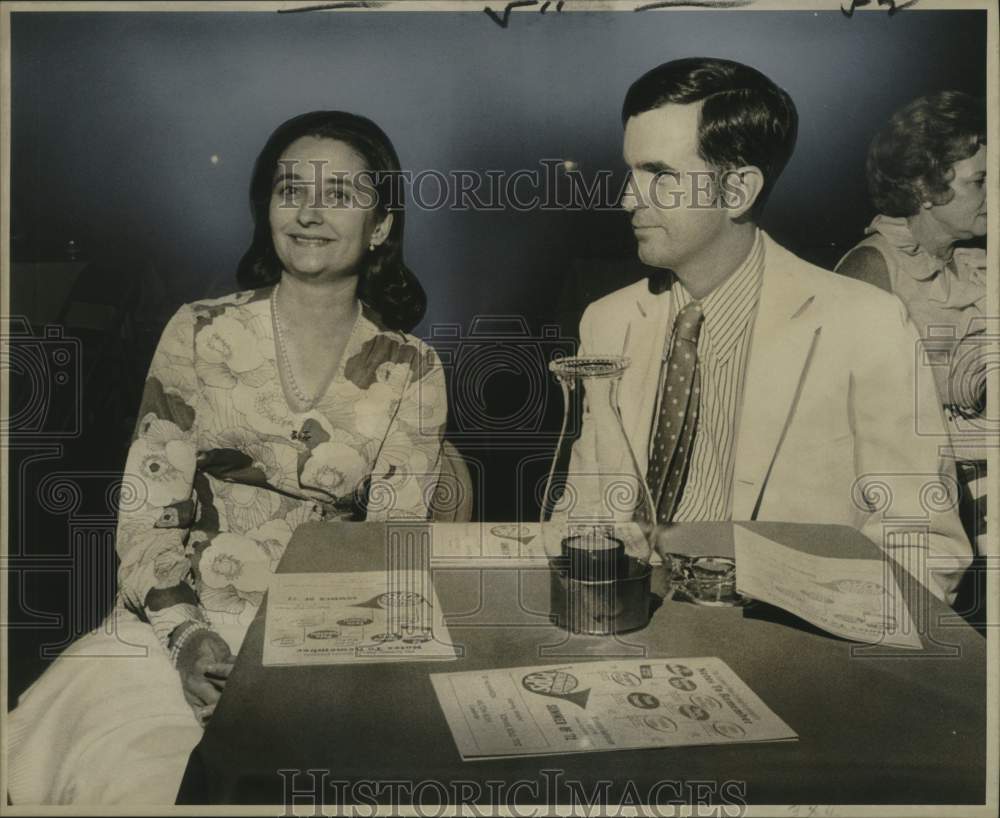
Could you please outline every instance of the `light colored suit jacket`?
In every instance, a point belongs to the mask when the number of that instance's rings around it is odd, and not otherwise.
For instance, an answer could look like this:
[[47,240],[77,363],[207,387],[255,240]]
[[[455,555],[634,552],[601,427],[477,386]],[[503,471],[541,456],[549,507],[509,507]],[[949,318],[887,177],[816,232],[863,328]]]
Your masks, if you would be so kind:
[[[765,234],[765,264],[745,377],[743,403],[737,423],[735,464],[732,487],[732,519],[844,524],[857,528],[891,555],[938,596],[949,600],[973,553],[957,515],[957,488],[953,464],[940,454],[948,438],[931,372],[920,372],[918,336],[899,300],[886,292],[814,266],[793,255]],[[652,294],[645,279],[590,304],[581,319],[581,355],[618,355],[624,351],[632,363],[621,379],[619,398],[622,424],[642,473],[646,472],[661,363],[673,319],[670,293]],[[598,501],[586,476],[599,474],[606,465],[599,441],[602,423],[588,407],[570,462],[570,503],[578,509]],[[558,515],[573,514],[564,502]]]

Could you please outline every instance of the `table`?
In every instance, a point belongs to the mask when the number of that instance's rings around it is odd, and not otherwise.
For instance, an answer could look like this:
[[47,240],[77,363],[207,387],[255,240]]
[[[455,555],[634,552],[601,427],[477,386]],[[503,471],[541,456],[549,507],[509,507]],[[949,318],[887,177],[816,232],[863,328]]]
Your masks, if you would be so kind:
[[[571,796],[601,795],[613,809],[628,797],[640,802],[790,804],[983,804],[986,787],[986,640],[892,565],[925,645],[922,651],[863,646],[835,638],[776,608],[760,604],[745,608],[708,608],[668,600],[659,607],[647,628],[615,639],[569,636],[548,621],[548,569],[433,567],[435,587],[453,639],[466,650],[459,661],[320,667],[261,667],[264,607],[251,627],[219,707],[189,762],[178,803],[286,803],[290,784],[299,792],[299,803],[407,802],[572,803]],[[622,656],[720,656],[799,736],[798,742],[671,748],[462,763],[427,676],[433,673],[611,658],[609,652]],[[385,563],[383,524],[307,524],[296,531],[278,570],[282,572],[372,570]],[[852,528],[747,522],[754,532],[805,551],[857,558],[878,556],[876,547]],[[665,532],[668,550],[697,554],[733,554],[732,523],[674,525]],[[295,776],[278,770],[326,770]],[[376,788],[377,780],[411,783]]]

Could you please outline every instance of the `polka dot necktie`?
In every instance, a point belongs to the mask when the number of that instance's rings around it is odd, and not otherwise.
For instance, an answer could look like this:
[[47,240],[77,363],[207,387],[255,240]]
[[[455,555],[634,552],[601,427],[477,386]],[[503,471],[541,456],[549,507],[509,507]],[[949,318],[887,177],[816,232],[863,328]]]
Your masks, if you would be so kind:
[[[693,443],[698,411],[699,395],[699,379],[697,361],[697,344],[704,316],[700,302],[692,301],[679,312],[674,322],[673,343],[669,356],[660,401],[660,406],[647,473],[647,483],[652,493],[653,504],[656,508],[657,525],[671,522],[682,492]],[[640,505],[635,517],[639,521],[648,523],[645,503]]]

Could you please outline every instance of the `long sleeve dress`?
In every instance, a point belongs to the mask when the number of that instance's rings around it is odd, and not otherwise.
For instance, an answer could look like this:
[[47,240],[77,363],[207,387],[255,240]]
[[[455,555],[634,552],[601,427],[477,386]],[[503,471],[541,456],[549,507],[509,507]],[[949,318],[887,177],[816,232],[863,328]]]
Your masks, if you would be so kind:
[[201,734],[164,647],[171,629],[192,618],[210,623],[236,651],[261,601],[267,583],[296,527],[305,521],[426,518],[439,474],[441,442],[447,411],[443,371],[434,350],[414,337],[384,329],[367,307],[360,310],[338,366],[326,388],[311,407],[300,406],[282,389],[269,287],[181,306],[164,330],[149,371],[121,489],[117,543],[119,558],[119,603],[104,627],[74,643],[21,698],[9,721],[10,794],[14,803],[91,803],[172,801],[189,753]]

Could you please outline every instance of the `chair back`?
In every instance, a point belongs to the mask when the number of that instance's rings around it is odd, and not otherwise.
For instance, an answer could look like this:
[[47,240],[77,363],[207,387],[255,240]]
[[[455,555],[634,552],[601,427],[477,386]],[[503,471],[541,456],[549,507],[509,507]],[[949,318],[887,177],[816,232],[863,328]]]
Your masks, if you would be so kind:
[[443,440],[442,444],[440,477],[430,505],[431,522],[467,522],[472,519],[473,509],[473,489],[470,471],[463,457],[454,445],[449,440]]

